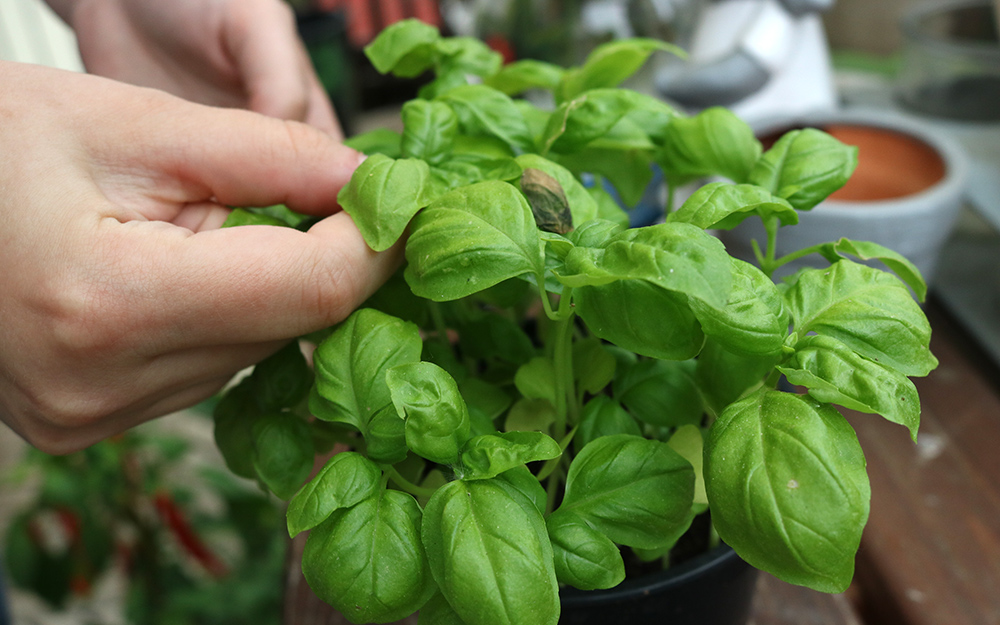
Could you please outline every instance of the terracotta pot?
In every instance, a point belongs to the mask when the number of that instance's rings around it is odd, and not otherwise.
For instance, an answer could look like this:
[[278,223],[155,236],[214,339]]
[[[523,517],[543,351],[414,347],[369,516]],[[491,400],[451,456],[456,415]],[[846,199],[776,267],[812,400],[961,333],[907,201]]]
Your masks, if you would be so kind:
[[720,546],[693,559],[653,574],[634,579],[627,579],[615,589],[585,592],[569,588],[561,592],[562,611],[559,625],[605,625],[611,623],[626,623],[630,625],[659,625],[667,623],[671,625],[745,625],[749,619],[758,571],[747,564],[727,545]]
[[[951,231],[962,203],[968,165],[963,149],[951,139],[908,117],[872,111],[829,112],[812,117],[780,120],[759,125],[756,130],[764,143],[792,128],[815,127],[830,133],[845,143],[859,146],[859,164],[849,183],[811,211],[800,211],[800,224],[778,230],[777,256],[813,245],[842,238],[876,242],[904,255],[918,267],[928,282],[932,281],[940,249]],[[719,234],[733,256],[749,260],[753,258],[751,240],[766,241],[766,234],[760,220],[750,219],[733,230]],[[824,266],[826,262],[816,256],[782,267],[778,275],[787,275],[806,265]]]

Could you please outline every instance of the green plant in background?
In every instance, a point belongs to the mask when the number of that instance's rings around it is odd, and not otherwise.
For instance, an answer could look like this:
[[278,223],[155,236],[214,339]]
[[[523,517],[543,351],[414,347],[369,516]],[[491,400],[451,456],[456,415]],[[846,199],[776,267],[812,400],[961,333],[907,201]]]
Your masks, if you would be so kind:
[[[5,536],[3,552],[12,583],[43,598],[54,610],[65,609],[72,597],[87,598],[106,573],[119,566],[128,579],[125,605],[119,606],[130,622],[142,625],[268,623],[279,623],[286,542],[278,509],[266,495],[246,488],[223,469],[203,468],[197,481],[178,486],[168,477],[187,459],[191,445],[184,439],[134,430],[71,455],[52,457],[32,449],[11,475],[16,479],[39,480],[38,495],[15,516]],[[208,492],[224,504],[225,515],[206,514],[193,505],[194,497]],[[212,540],[220,538],[243,555],[228,553],[224,558]]]
[[[420,623],[547,624],[558,621],[560,584],[587,590],[614,587],[625,577],[625,560],[669,561],[671,549],[700,516],[750,564],[790,582],[832,593],[846,589],[869,508],[869,486],[859,440],[836,406],[880,415],[916,434],[921,410],[910,376],[924,376],[937,365],[929,349],[930,327],[909,289],[922,298],[927,287],[909,261],[878,245],[843,239],[777,258],[773,250],[781,230],[846,182],[856,164],[856,150],[815,129],[791,131],[765,152],[747,126],[723,108],[685,117],[655,98],[616,87],[666,43],[641,39],[606,43],[570,70],[531,60],[506,65],[476,40],[443,38],[429,26],[409,20],[390,27],[365,50],[377,69],[407,77],[433,70],[437,78],[402,109],[403,133],[380,130],[350,140],[369,155],[338,198],[374,250],[388,249],[406,233],[406,269],[339,326],[305,338],[316,345],[311,368],[296,343],[263,363],[221,400],[216,413],[216,438],[231,468],[286,499],[289,534],[310,531],[301,566],[313,590],[355,622],[388,622],[420,610]],[[626,213],[601,188],[581,185],[583,173],[612,184],[626,203],[637,200],[649,181],[651,163],[661,166],[671,188],[707,178],[728,178],[701,186],[675,210],[670,199],[664,224],[628,229]],[[769,237],[757,247],[757,265],[734,259],[707,230],[731,228],[745,219],[762,219]],[[776,284],[770,277],[779,266],[810,253],[830,262]],[[234,212],[230,225],[276,222],[293,215],[273,208],[267,217],[246,209]],[[550,111],[512,97],[532,88],[550,90],[556,104]],[[338,441],[349,445],[309,480],[312,462]],[[895,275],[851,260],[882,261]]]

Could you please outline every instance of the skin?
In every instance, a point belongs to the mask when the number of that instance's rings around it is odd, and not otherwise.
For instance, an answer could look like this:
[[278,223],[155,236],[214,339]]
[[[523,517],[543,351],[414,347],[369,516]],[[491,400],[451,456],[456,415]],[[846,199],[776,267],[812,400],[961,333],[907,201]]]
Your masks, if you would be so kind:
[[[214,394],[239,370],[269,355],[290,339],[346,318],[399,265],[398,249],[377,255],[368,249],[349,216],[337,210],[336,196],[362,157],[317,128],[241,110],[201,106],[164,93],[98,77],[9,62],[0,64],[0,240],[3,285],[0,291],[0,418],[33,445],[52,454],[77,450],[141,422],[193,404]],[[218,230],[232,206],[262,206],[283,202],[302,213],[327,216],[306,233],[265,225]]]
[[278,118],[302,121],[343,139],[328,98],[320,84],[297,33],[293,14],[287,3],[277,0],[49,0],[50,5],[75,31],[86,71],[136,85],[160,89],[194,102],[216,106],[244,108]]

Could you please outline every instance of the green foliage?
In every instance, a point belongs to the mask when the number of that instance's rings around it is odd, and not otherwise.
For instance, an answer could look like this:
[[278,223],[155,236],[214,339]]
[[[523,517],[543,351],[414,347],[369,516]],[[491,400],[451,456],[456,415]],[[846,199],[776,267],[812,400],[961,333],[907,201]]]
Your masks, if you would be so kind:
[[[922,298],[927,287],[911,262],[880,245],[843,239],[775,258],[779,230],[845,183],[856,162],[855,151],[817,130],[792,131],[765,153],[749,127],[724,108],[686,117],[653,98],[616,87],[665,44],[648,40],[617,41],[598,48],[581,66],[567,69],[527,60],[503,68],[477,41],[443,38],[424,24],[407,20],[393,25],[366,49],[376,69],[405,77],[431,71],[436,79],[402,109],[403,134],[377,132],[350,140],[372,152],[339,198],[373,250],[405,245],[406,268],[340,325],[314,336],[312,391],[302,400],[300,351],[288,347],[288,376],[274,359],[229,391],[216,408],[216,438],[231,468],[285,497],[298,488],[288,507],[288,532],[312,531],[302,564],[308,580],[322,597],[358,621],[390,621],[419,609],[422,624],[554,624],[559,617],[558,583],[588,589],[613,587],[624,578],[623,551],[647,560],[664,558],[707,508],[718,535],[750,563],[791,582],[837,593],[848,584],[870,497],[862,452],[852,430],[835,406],[877,414],[917,434],[920,401],[908,376],[926,375],[937,363],[929,350],[930,328],[911,291]],[[661,165],[670,187],[708,177],[723,177],[696,190],[664,223],[630,230],[605,192],[584,187],[582,174],[595,175],[629,198],[642,194],[653,162]],[[747,219],[761,219],[768,235],[756,265],[733,259],[708,229],[730,228]],[[306,433],[311,433],[317,452],[334,440],[350,445],[302,487]],[[830,265],[800,272],[778,286],[772,278],[777,267],[811,253]],[[550,90],[555,106],[550,110],[511,97],[528,90]],[[850,260],[880,261],[897,276]],[[802,392],[778,390],[782,375]]]

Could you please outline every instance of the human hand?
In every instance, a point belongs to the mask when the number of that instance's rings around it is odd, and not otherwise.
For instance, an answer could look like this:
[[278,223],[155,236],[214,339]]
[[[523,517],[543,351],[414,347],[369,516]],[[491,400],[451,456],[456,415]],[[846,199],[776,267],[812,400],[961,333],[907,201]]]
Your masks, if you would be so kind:
[[342,140],[343,136],[326,93],[321,86],[297,32],[292,11],[282,0],[172,0],[168,2],[152,0],[50,0],[50,4],[74,28],[85,67],[89,72],[137,85],[161,89],[192,101],[215,106],[246,108],[270,116],[309,123]]
[[[272,353],[293,337],[337,323],[365,300],[399,264],[398,252],[371,253],[347,213],[337,212],[336,195],[358,164],[360,155],[312,127],[233,109],[218,109],[189,103],[164,93],[91,76],[0,61],[0,146],[0,320],[0,418],[43,451],[58,453],[76,450],[141,422],[193,404],[214,394],[234,373]],[[218,229],[232,206],[264,206],[282,202],[303,213],[328,216],[305,233],[289,228],[258,226]]]

